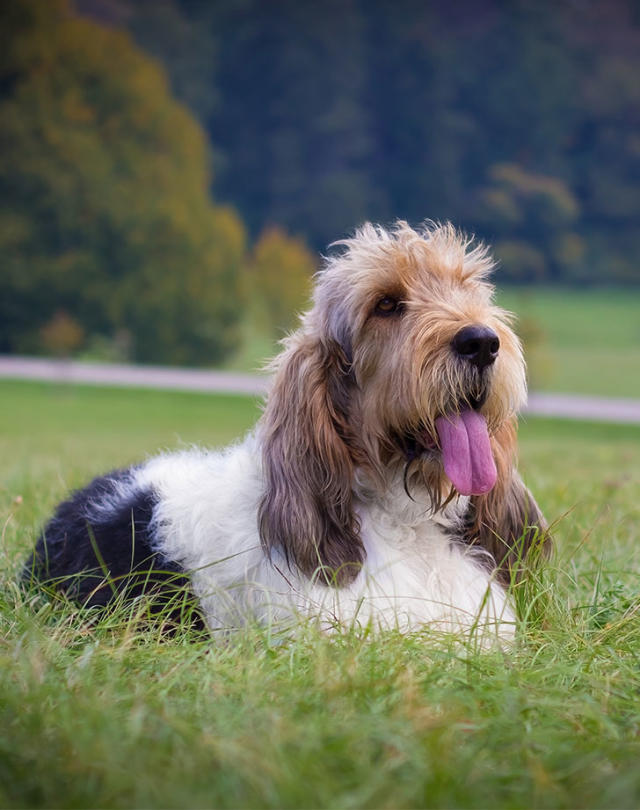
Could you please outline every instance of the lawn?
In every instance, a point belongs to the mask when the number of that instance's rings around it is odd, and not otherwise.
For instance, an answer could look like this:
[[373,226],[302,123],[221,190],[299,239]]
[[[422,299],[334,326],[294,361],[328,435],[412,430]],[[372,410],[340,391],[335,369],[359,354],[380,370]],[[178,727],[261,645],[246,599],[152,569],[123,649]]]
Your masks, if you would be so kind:
[[246,398],[0,382],[2,544],[0,558],[0,806],[7,807],[419,807],[631,807],[640,804],[640,603],[637,596],[640,565],[640,428],[528,419],[521,427],[521,469],[555,528],[558,552],[537,581],[518,594],[522,617],[518,645],[509,654],[481,654],[436,640],[427,632],[407,638],[391,633],[374,639],[354,632],[326,638],[305,627],[294,641],[274,646],[268,634],[251,627],[226,643],[204,641],[185,630],[169,641],[122,610],[96,624],[76,610],[23,594],[15,585],[16,572],[41,523],[68,487],[79,485],[91,475],[165,448],[200,442],[216,446],[240,435],[258,417],[258,403]]
[[[640,290],[568,290],[535,287],[531,288],[507,288],[499,291],[498,300],[500,304],[517,315],[516,329],[525,341],[531,390],[590,394],[613,397],[640,397]],[[275,343],[259,333],[250,323],[243,326],[243,345],[227,366],[244,371],[255,371],[261,367],[265,358],[277,351]]]
[[624,291],[604,290],[571,290],[531,288],[502,290],[498,297],[500,303],[519,317],[515,326],[525,341],[531,388],[537,390],[580,393],[616,397],[640,397],[640,291],[633,289]]

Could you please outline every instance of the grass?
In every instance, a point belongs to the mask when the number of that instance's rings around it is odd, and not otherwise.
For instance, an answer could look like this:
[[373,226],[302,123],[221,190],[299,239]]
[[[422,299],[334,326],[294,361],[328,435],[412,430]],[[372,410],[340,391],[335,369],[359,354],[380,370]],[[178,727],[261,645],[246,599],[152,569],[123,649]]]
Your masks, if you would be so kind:
[[497,298],[501,304],[518,315],[517,329],[525,340],[532,389],[539,390],[591,394],[615,397],[640,397],[640,292],[636,290],[573,290],[530,288],[502,290]]
[[[507,288],[499,291],[498,302],[518,316],[516,327],[526,345],[531,388],[535,390],[589,394],[613,397],[640,397],[640,290],[570,290],[537,288]],[[263,335],[249,323],[244,323],[242,348],[228,363],[229,368],[245,371],[256,371],[262,367],[264,359],[276,353],[276,342]]]
[[303,626],[294,641],[274,646],[266,632],[250,627],[225,643],[210,643],[184,629],[169,641],[124,608],[101,618],[19,591],[15,574],[40,525],[66,489],[109,467],[126,463],[160,448],[192,443],[222,444],[243,432],[257,418],[257,402],[243,398],[111,389],[65,388],[23,383],[0,383],[2,545],[0,557],[0,806],[7,807],[420,807],[634,807],[640,802],[640,608],[638,593],[640,562],[640,428],[529,419],[521,426],[521,468],[547,515],[557,521],[557,556],[518,601],[529,610],[513,652],[484,654],[436,641],[427,632],[406,638],[392,632],[377,638],[346,632],[328,639]]

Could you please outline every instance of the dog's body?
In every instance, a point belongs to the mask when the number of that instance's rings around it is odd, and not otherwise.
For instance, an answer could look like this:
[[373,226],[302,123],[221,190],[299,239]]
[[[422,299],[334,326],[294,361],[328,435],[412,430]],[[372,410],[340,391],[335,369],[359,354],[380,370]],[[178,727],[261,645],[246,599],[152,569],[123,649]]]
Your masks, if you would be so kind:
[[365,225],[319,276],[313,306],[274,364],[275,380],[260,423],[244,442],[219,453],[196,450],[159,456],[137,467],[99,479],[61,505],[37,544],[28,574],[54,580],[85,604],[103,604],[125,586],[133,597],[163,580],[189,581],[211,630],[233,628],[249,620],[287,624],[300,615],[318,618],[322,625],[362,623],[381,628],[415,629],[425,626],[453,632],[479,628],[503,639],[513,635],[515,617],[504,586],[543,525],[539,511],[514,469],[514,418],[525,397],[524,365],[518,341],[491,299],[492,289],[485,280],[491,264],[483,248],[472,249],[450,226],[430,227],[419,233],[400,222],[392,233]]

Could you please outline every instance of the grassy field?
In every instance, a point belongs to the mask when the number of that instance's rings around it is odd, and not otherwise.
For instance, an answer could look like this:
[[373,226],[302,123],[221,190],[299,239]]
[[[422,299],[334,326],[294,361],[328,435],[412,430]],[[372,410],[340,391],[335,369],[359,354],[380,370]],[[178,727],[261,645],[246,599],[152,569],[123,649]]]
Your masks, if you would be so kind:
[[79,485],[90,476],[164,448],[200,442],[217,446],[241,434],[257,418],[257,402],[242,398],[0,382],[0,422],[2,537],[0,566],[0,807],[392,807],[637,807],[640,802],[640,606],[638,594],[640,563],[640,428],[528,419],[521,427],[521,468],[548,517],[556,522],[557,553],[539,579],[517,595],[522,614],[518,645],[510,654],[479,654],[420,633],[408,638],[391,633],[378,638],[347,632],[329,639],[303,627],[298,638],[275,647],[266,633],[250,627],[226,643],[212,644],[185,631],[167,641],[123,610],[97,622],[68,606],[55,606],[36,596],[25,597],[15,584],[17,571],[43,520],[68,487]]
[[565,291],[554,289],[502,290],[498,298],[501,304],[518,315],[517,328],[525,343],[532,389],[623,397],[640,397],[640,291],[580,290]]
[[[531,388],[536,390],[590,394],[614,397],[640,397],[640,290],[615,291],[546,289],[542,288],[512,288],[499,291],[498,301],[518,316],[516,328],[525,341]],[[243,346],[228,366],[245,371],[260,369],[264,359],[277,351],[275,344],[250,326],[245,323]]]

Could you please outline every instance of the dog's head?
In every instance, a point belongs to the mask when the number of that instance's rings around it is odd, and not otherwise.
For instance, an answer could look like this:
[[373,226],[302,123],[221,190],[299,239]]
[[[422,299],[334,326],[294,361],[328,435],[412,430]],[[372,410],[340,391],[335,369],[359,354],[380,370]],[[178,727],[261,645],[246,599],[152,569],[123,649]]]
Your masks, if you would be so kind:
[[526,396],[525,368],[520,344],[509,324],[509,316],[493,303],[493,288],[487,280],[493,264],[483,245],[474,247],[450,225],[428,226],[417,232],[401,221],[391,232],[369,224],[336,246],[342,248],[318,276],[312,309],[303,317],[300,329],[285,341],[284,350],[274,364],[276,376],[261,425],[266,489],[259,515],[261,536],[267,550],[277,545],[308,576],[319,570],[341,585],[356,576],[363,552],[352,504],[355,470],[370,488],[381,490],[404,468],[407,486],[427,488],[434,509],[456,494],[473,495],[469,515],[470,539],[478,540],[498,558],[503,541],[507,552],[524,524],[533,520],[534,503],[512,470],[515,447],[514,419]]

